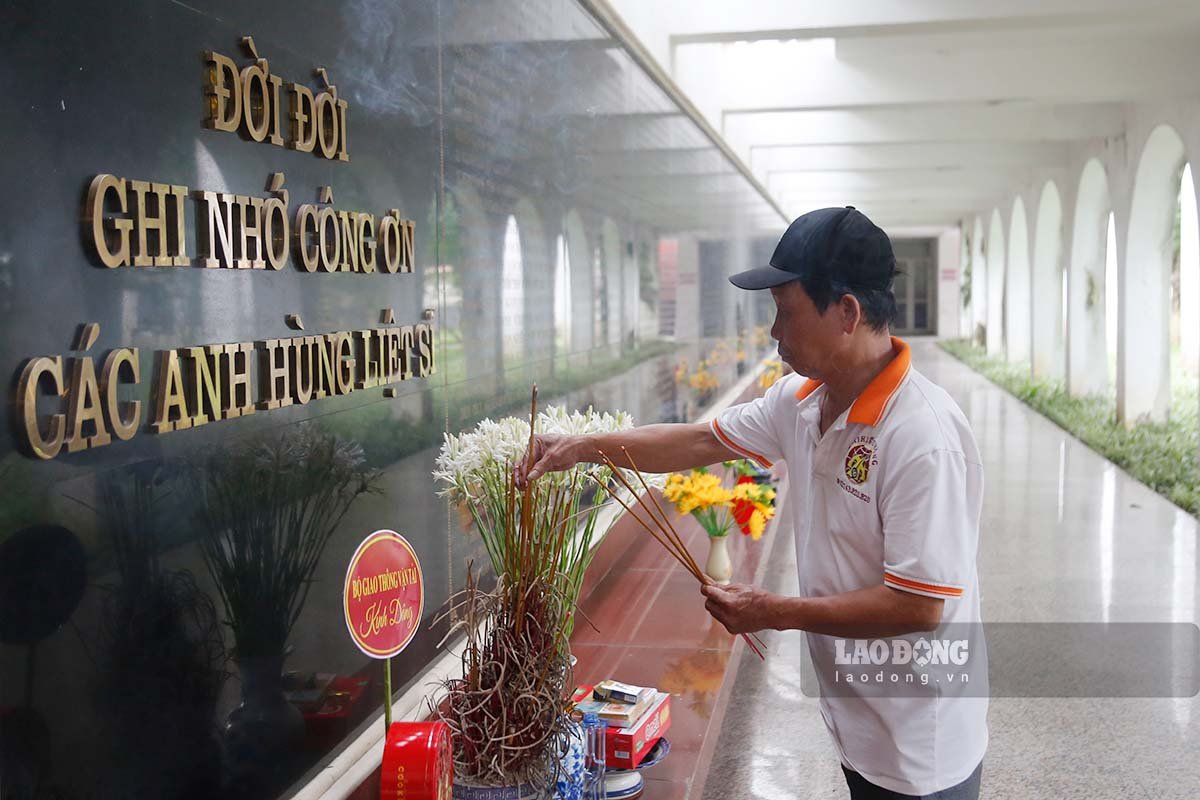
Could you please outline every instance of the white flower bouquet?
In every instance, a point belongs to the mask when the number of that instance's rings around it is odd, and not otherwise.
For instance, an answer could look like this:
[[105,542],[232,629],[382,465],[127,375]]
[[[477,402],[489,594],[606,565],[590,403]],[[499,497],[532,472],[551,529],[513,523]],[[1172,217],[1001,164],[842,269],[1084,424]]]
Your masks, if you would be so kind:
[[[525,455],[531,437],[529,420],[508,416],[499,420],[485,419],[473,430],[456,435],[447,434],[432,476],[444,487],[438,494],[466,505],[482,538],[497,576],[505,573],[511,562],[505,543],[513,540],[511,530],[522,517],[521,495],[517,493],[518,508],[511,508],[510,484],[514,468]],[[606,465],[580,464],[568,470],[548,473],[538,479],[539,487],[531,518],[536,539],[546,544],[557,544],[564,531],[573,532],[573,537],[561,543],[559,570],[568,577],[570,603],[576,602],[594,545],[608,530],[599,528],[600,510],[608,501],[599,486],[613,484],[613,471]],[[614,432],[634,428],[634,420],[627,412],[599,413],[589,407],[586,411],[570,411],[553,405],[537,414],[534,433],[576,435]],[[664,476],[647,476],[651,483],[660,486]],[[598,496],[607,500],[597,504]]]

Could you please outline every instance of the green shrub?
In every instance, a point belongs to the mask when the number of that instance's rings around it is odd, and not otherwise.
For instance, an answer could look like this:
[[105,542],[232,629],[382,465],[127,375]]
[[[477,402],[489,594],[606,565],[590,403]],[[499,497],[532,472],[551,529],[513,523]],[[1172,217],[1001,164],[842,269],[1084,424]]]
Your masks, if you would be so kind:
[[1030,377],[1028,365],[1012,364],[986,354],[983,349],[964,339],[941,342],[942,348],[1082,441],[1087,445],[1180,507],[1195,515],[1200,513],[1200,465],[1198,461],[1197,391],[1194,381],[1172,378],[1172,405],[1168,421],[1163,423],[1142,422],[1127,428],[1116,420],[1115,396],[1110,395],[1071,396],[1061,382]]

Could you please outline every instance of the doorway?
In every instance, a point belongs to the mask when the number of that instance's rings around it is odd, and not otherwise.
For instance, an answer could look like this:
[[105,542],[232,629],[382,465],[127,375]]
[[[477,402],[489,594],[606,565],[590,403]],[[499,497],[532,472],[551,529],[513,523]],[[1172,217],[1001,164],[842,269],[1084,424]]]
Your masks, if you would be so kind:
[[936,308],[936,239],[899,239],[892,241],[898,271],[893,284],[898,313],[893,333],[900,336],[931,334],[935,333],[936,323],[934,312]]

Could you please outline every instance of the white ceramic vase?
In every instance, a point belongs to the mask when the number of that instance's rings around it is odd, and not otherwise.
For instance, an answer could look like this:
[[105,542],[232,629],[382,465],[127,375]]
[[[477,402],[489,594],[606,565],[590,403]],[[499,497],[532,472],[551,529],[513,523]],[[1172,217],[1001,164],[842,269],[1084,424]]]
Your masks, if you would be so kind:
[[710,546],[709,553],[704,572],[717,583],[721,585],[728,585],[732,577],[733,567],[728,551],[728,536],[714,537],[709,536]]

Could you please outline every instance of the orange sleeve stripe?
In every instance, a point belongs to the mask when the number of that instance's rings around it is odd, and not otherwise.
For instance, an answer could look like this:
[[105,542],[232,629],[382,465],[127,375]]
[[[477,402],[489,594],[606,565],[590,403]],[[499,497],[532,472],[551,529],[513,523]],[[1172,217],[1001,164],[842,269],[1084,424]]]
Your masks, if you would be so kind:
[[766,468],[771,468],[774,464],[763,456],[746,449],[733,442],[724,432],[721,428],[716,418],[712,419],[712,429],[722,443],[727,447],[737,453],[754,460]]
[[901,588],[932,593],[949,597],[961,597],[965,591],[961,588],[929,584],[901,577],[885,571],[884,576],[884,584],[894,584],[896,588]]

